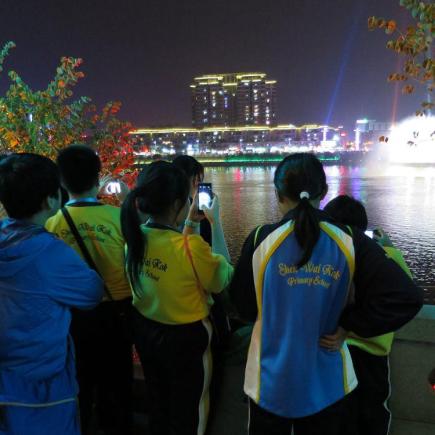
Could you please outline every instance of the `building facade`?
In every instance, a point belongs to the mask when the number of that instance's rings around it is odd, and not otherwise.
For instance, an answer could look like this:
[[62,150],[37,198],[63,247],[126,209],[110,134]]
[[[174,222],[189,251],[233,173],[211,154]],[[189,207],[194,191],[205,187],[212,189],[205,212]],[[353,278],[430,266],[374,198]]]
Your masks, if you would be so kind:
[[279,125],[275,126],[214,127],[194,128],[163,128],[139,129],[131,133],[135,136],[135,147],[137,152],[151,155],[177,153],[189,153],[200,154],[218,152],[248,153],[261,148],[264,152],[276,150],[294,152],[298,150],[306,151],[318,148],[328,147],[332,150],[343,147],[340,135],[340,128],[322,125],[306,125],[298,127],[291,125]]
[[374,145],[378,143],[381,136],[389,136],[391,132],[392,124],[387,122],[379,122],[375,120],[371,120],[366,118],[357,120],[355,126],[355,144],[356,150],[365,149],[371,149]]
[[276,103],[276,81],[267,79],[265,73],[232,73],[230,74],[221,74],[205,75],[194,78],[194,83],[190,85],[192,92],[192,123],[195,128],[235,126],[277,126]]

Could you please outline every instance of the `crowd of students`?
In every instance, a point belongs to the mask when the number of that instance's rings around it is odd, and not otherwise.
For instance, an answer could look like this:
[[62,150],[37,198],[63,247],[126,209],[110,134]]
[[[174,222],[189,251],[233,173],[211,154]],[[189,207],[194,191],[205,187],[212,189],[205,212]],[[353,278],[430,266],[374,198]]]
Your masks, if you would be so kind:
[[[195,200],[197,187],[205,172],[193,157],[179,156],[173,162],[157,161],[146,166],[119,208],[104,204],[98,199],[101,165],[98,155],[87,146],[73,145],[60,152],[56,163],[36,154],[11,154],[0,161],[0,201],[7,215],[0,222],[0,435],[70,435],[94,433],[124,435],[133,434],[132,344],[137,350],[147,386],[149,435],[203,435],[216,400],[225,400],[225,394],[217,394],[213,362],[225,346],[225,338],[239,326],[253,326],[247,354],[244,387],[249,403],[248,434],[343,435],[387,435],[391,417],[385,404],[389,394],[388,356],[395,331],[413,318],[422,305],[422,290],[415,285],[401,254],[381,230],[374,241],[365,235],[367,216],[363,204],[345,195],[332,200],[322,211],[318,208],[328,189],[323,165],[313,154],[289,154],[276,168],[274,179],[277,204],[283,216],[281,222],[258,225],[246,239],[236,266],[232,265],[221,224],[219,197],[201,213]],[[63,205],[61,187],[69,196]]]

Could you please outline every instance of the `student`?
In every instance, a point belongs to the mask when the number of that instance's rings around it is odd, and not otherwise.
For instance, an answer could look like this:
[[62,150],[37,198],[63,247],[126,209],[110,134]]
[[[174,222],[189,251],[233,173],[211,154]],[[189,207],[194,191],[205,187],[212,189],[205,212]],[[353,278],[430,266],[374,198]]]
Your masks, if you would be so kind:
[[58,210],[60,203],[60,184],[58,170],[55,164],[47,158],[33,154],[13,154],[0,162],[0,199],[9,217],[0,222],[0,434],[53,435],[76,435],[80,434],[77,400],[78,391],[75,376],[73,345],[69,337],[70,308],[91,309],[101,300],[103,289],[102,281],[95,272],[89,268],[71,248],[44,229],[44,222]]
[[[88,261],[103,278],[105,285],[105,294],[102,302],[98,307],[84,315],[78,312],[74,313],[71,332],[75,343],[77,356],[77,375],[80,389],[79,398],[83,434],[89,433],[89,425],[92,419],[92,409],[95,401],[99,425],[105,434],[122,435],[130,435],[132,428],[132,344],[130,320],[131,306],[131,291],[124,270],[124,240],[121,233],[120,208],[101,203],[97,198],[101,165],[100,159],[91,148],[80,145],[73,145],[61,151],[57,159],[63,186],[68,192],[70,198],[65,207],[46,223],[46,228],[56,234],[86,259],[86,251],[90,257]],[[74,226],[78,234],[74,234]]]
[[[150,394],[150,435],[203,435],[206,429],[208,413],[208,393],[211,374],[211,356],[210,347],[212,328],[208,319],[210,294],[221,292],[229,283],[233,272],[221,226],[217,196],[211,208],[205,211],[207,217],[212,223],[213,249],[198,235],[192,234],[200,219],[195,203],[189,204],[189,183],[185,173],[170,162],[157,162],[149,165],[138,178],[137,186],[128,195],[122,207],[122,230],[127,244],[126,269],[133,291],[135,345],[139,355]],[[185,235],[177,229],[185,222]]]
[[[355,434],[388,435],[391,419],[391,413],[386,405],[390,395],[390,384],[389,355],[394,337],[393,333],[371,338],[362,338],[350,333],[346,341],[350,352],[358,381],[353,400],[355,401],[355,423],[357,427]],[[352,226],[366,232],[368,224],[367,213],[362,203],[353,198],[346,195],[342,195],[333,199],[325,206],[324,211],[341,224]],[[382,230],[378,229],[374,233],[374,238],[385,251],[388,257],[397,263],[411,279],[413,277],[400,251],[394,247],[389,238]]]
[[[244,389],[249,398],[250,415],[249,435],[289,434],[293,428],[295,435],[339,435],[347,406],[346,397],[357,385],[349,352],[345,343],[329,351],[320,346],[321,340],[328,341],[340,336],[342,344],[346,331],[352,330],[364,337],[382,334],[397,329],[411,319],[422,305],[422,292],[394,262],[386,258],[382,249],[358,230],[351,235],[345,227],[335,223],[325,213],[318,210],[319,203],[327,192],[326,178],[321,162],[312,154],[297,153],[287,156],[277,167],[274,178],[278,206],[284,217],[280,222],[259,227],[250,234],[245,242],[229,293],[241,317],[255,323],[252,335],[246,368]],[[352,280],[356,284],[355,303],[346,304]]]

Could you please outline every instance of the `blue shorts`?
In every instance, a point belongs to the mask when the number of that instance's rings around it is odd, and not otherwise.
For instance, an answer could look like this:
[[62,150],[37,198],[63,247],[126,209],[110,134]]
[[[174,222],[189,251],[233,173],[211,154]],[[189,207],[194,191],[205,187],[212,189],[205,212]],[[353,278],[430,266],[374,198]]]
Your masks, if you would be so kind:
[[80,435],[80,430],[78,406],[77,400],[52,406],[40,407],[30,407],[6,405],[0,406],[0,435]]

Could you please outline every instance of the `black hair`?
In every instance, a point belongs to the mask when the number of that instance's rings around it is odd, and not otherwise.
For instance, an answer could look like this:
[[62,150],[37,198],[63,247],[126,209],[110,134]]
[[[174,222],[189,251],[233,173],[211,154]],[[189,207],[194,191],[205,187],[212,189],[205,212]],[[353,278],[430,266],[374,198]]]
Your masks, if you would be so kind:
[[85,192],[98,185],[99,173],[101,170],[101,162],[96,152],[90,147],[83,145],[72,145],[60,151],[57,158],[57,162],[61,175],[62,184],[70,193],[79,194]]
[[363,231],[366,231],[368,226],[368,219],[366,210],[364,206],[361,202],[350,196],[346,195],[340,195],[333,199],[324,207],[324,211],[326,212],[338,222],[347,225],[355,226]]
[[[309,201],[319,199],[327,190],[326,177],[322,164],[313,154],[303,153],[295,153],[284,158],[279,164],[275,172],[274,178],[274,182],[279,198],[286,197],[297,203],[298,201],[298,206],[294,209],[295,229],[295,235],[298,243],[302,250],[302,255],[297,264],[298,269],[307,263],[318,240],[320,235],[320,229],[318,216],[317,212]],[[300,198],[301,192],[307,192],[310,198]]]
[[187,155],[179,155],[173,160],[173,164],[184,171],[188,178],[204,177],[204,169],[203,165],[191,156]]
[[0,200],[9,217],[16,219],[26,219],[31,217],[42,210],[43,204],[48,197],[57,198],[60,187],[60,180],[58,168],[55,163],[46,157],[40,155],[29,153],[21,153],[19,154],[12,154],[0,161]]
[[160,161],[149,164],[145,167],[138,178],[136,187],[129,193],[123,203],[121,210],[121,230],[127,245],[126,270],[134,292],[139,297],[141,296],[140,285],[140,274],[143,267],[146,247],[146,239],[140,228],[142,223],[138,212],[152,216],[158,216],[166,214],[178,199],[181,203],[180,211],[187,201],[189,193],[189,181],[184,172],[170,162]]

